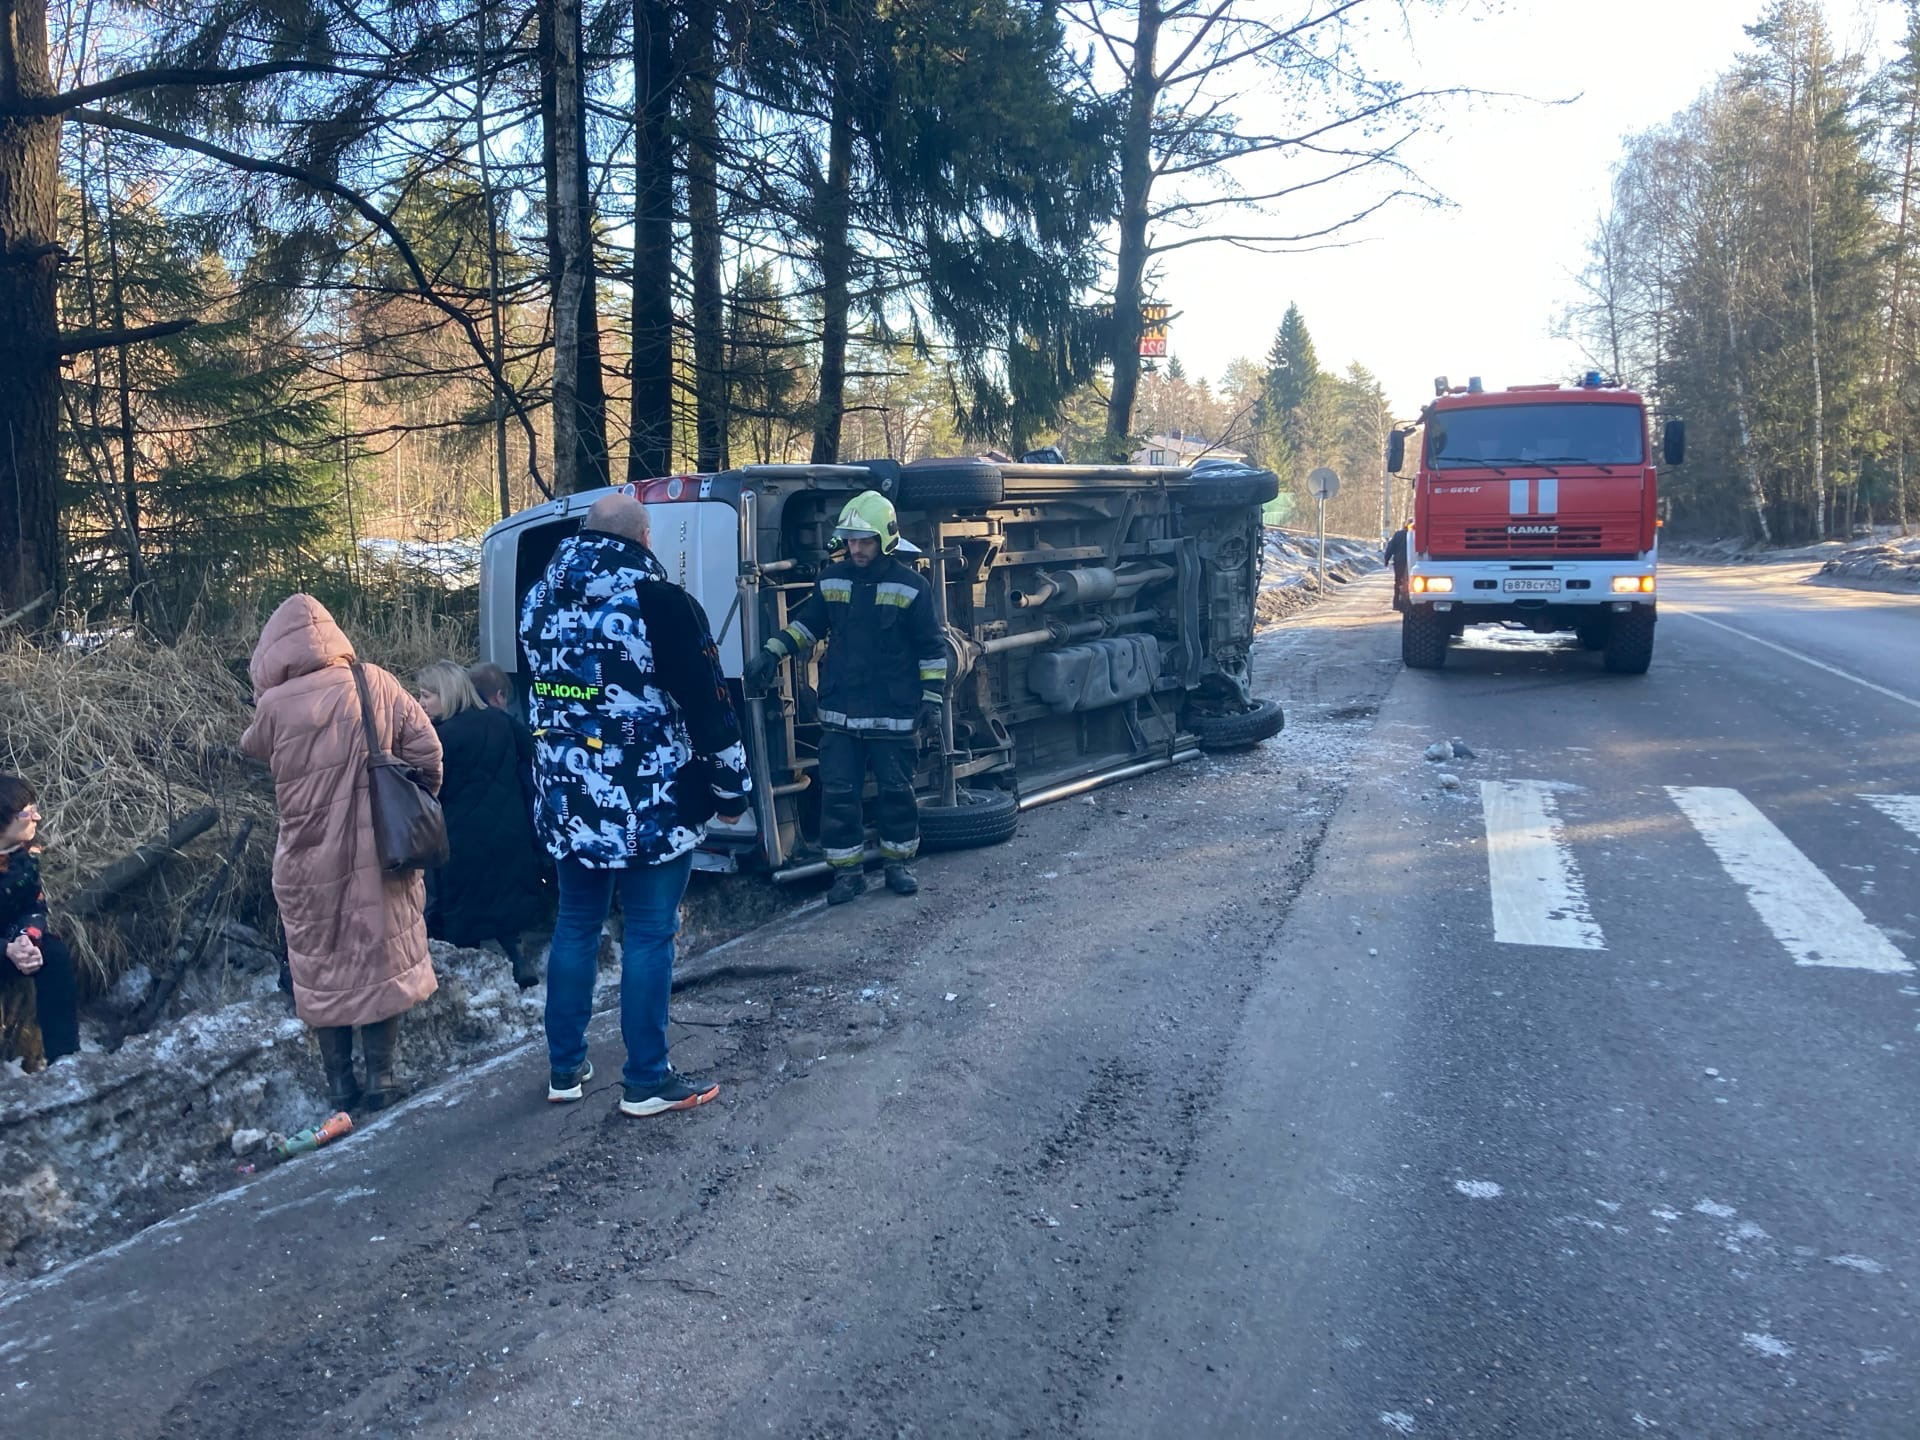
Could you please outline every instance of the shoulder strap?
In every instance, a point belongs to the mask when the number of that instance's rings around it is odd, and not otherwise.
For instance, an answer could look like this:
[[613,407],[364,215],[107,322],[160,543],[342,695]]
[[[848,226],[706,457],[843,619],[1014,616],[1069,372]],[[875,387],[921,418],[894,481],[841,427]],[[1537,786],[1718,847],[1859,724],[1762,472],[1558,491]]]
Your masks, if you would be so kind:
[[373,762],[380,752],[375,730],[371,718],[369,688],[360,664],[356,660],[349,665],[359,694],[362,726],[369,762]]

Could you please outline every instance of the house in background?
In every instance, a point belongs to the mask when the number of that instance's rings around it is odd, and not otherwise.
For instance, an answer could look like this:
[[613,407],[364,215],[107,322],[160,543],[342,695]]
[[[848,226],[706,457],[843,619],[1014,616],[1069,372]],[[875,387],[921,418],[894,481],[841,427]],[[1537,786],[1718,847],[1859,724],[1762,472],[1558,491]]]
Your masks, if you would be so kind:
[[1234,462],[1245,462],[1247,453],[1217,446],[1197,435],[1188,435],[1177,429],[1164,434],[1157,434],[1146,438],[1142,447],[1131,454],[1133,464],[1187,466],[1202,458]]

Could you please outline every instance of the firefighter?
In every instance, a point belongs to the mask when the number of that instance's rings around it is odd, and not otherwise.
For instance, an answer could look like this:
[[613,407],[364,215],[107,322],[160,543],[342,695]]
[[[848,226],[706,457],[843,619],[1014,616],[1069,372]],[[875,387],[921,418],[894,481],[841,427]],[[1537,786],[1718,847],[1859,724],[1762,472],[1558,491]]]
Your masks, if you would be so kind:
[[818,712],[823,725],[818,766],[822,793],[820,840],[834,877],[828,903],[842,904],[864,893],[865,831],[861,800],[869,768],[877,789],[876,821],[888,890],[910,896],[919,888],[908,863],[918,854],[919,826],[913,787],[917,728],[939,730],[948,668],[929,581],[897,554],[914,548],[901,542],[895,507],[878,492],[866,491],[847,501],[833,533],[834,552],[807,599],[745,669],[749,690],[765,688],[785,658],[804,659],[819,642],[830,640],[822,665]]

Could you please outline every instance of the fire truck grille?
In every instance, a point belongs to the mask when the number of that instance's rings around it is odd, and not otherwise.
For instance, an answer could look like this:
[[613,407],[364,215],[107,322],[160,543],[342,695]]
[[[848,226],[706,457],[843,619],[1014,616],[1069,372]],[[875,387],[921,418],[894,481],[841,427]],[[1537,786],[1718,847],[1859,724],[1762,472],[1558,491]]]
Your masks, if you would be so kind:
[[1602,525],[1598,523],[1562,523],[1553,534],[1512,533],[1507,523],[1493,525],[1464,526],[1463,548],[1466,552],[1512,554],[1521,553],[1570,554],[1594,553],[1619,546],[1606,546]]

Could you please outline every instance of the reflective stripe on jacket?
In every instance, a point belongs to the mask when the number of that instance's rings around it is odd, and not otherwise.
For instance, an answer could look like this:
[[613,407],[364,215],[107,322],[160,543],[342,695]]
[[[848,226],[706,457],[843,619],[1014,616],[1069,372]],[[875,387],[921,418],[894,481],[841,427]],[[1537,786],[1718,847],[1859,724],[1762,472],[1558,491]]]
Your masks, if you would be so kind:
[[935,619],[931,583],[916,570],[891,555],[881,555],[863,570],[845,559],[828,565],[786,627],[768,641],[768,648],[782,654],[805,655],[820,641],[828,641],[821,668],[820,719],[827,725],[858,731],[912,733],[921,701],[942,699],[948,668],[945,643]]

